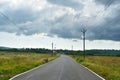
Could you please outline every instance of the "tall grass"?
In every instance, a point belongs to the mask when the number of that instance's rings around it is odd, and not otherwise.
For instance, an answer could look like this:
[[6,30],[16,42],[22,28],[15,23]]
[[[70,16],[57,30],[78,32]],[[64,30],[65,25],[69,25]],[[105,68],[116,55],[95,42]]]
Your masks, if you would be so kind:
[[49,61],[50,61],[58,57],[57,55],[52,56],[49,54],[43,54],[29,53],[23,53],[11,52],[7,53],[9,52],[0,52],[0,80],[7,80],[13,76],[17,74],[25,71],[40,65],[48,62]]
[[120,57],[116,57],[104,56],[87,56],[85,60],[84,61],[83,57],[79,56],[73,56],[74,59],[83,65],[89,68],[97,73],[103,77],[107,80],[120,80]]

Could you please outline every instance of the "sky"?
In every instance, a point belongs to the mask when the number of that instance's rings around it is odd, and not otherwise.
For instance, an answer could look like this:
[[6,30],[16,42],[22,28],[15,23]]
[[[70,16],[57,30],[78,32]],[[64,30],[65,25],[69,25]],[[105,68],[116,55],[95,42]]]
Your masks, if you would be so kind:
[[81,30],[84,28],[87,29],[86,36],[86,49],[120,49],[120,0],[0,0],[0,46],[4,46],[18,48],[46,48],[51,49],[51,45],[52,41],[54,44],[54,48],[59,49],[72,49],[72,45],[74,50],[82,50],[82,38],[83,38]]

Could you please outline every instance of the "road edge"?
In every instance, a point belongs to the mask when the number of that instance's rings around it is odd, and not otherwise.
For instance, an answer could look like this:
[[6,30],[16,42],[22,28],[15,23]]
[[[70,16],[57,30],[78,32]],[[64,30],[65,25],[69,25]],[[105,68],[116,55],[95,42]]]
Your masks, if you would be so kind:
[[86,69],[94,74],[98,77],[102,79],[103,80],[107,80],[105,79],[95,72],[87,67],[81,64],[80,65]]
[[55,60],[61,57],[61,56],[47,63],[40,65],[39,66],[26,71],[21,73],[17,74],[9,79],[9,80],[13,80],[15,78],[19,76],[27,73],[34,70],[39,68],[49,63],[50,63]]
[[107,80],[105,79],[92,70],[83,65],[79,63],[74,59],[71,57],[71,58],[81,66],[89,71],[94,74],[98,77],[102,79],[103,80]]

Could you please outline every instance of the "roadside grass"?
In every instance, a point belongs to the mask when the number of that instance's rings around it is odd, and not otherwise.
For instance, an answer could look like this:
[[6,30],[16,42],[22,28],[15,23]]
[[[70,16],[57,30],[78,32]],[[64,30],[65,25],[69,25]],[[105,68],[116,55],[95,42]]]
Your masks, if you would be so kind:
[[84,59],[82,56],[72,56],[76,61],[87,67],[95,72],[103,77],[107,80],[120,80],[120,57],[105,56],[87,56],[85,60]]
[[27,53],[23,52],[25,53],[15,52],[0,52],[0,80],[7,80],[12,77],[15,76],[15,75],[28,70],[43,64],[48,62],[58,57],[60,56],[58,55],[51,56],[50,54],[41,54],[31,53]]

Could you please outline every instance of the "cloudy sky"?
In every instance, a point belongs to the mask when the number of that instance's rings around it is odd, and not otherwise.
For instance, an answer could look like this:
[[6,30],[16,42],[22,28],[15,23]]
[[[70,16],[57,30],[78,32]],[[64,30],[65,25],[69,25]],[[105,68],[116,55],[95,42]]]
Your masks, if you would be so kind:
[[82,35],[81,30],[84,26],[87,30],[86,35],[86,48],[89,49],[120,49],[120,0],[0,0],[0,46],[4,46],[21,48],[25,47],[34,48],[51,48],[52,41],[57,49],[71,49],[72,44],[73,45],[73,49],[77,50],[81,50],[82,48]]

